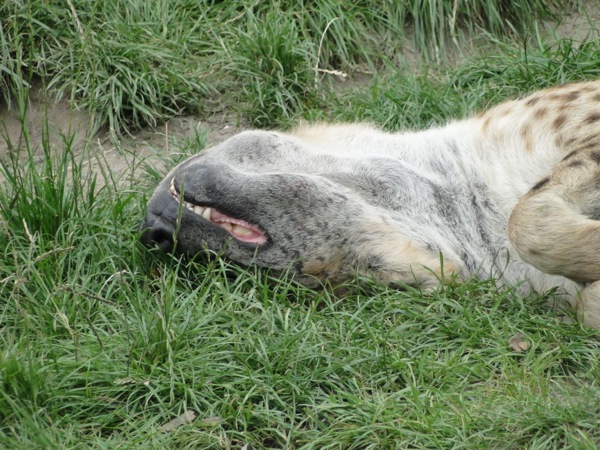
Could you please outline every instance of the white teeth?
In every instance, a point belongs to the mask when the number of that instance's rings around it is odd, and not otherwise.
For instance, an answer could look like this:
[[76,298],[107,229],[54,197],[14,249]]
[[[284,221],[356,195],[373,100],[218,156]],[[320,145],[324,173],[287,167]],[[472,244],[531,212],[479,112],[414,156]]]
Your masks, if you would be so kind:
[[237,235],[249,236],[253,234],[252,230],[249,229],[245,227],[234,224],[232,228],[231,232]]
[[[255,231],[242,225],[228,222],[218,222],[216,224],[231,234],[235,236],[243,238],[246,237],[250,238],[255,235]],[[182,202],[187,209],[200,216],[206,220],[211,221],[211,216],[214,208],[199,206],[187,201]],[[179,202],[180,197],[175,188],[173,179],[172,178],[169,190],[174,199]]]
[[[205,219],[210,221],[211,214],[212,212],[212,208],[199,206],[186,201],[184,203],[185,207],[196,214],[200,215]],[[174,179],[172,177],[169,190],[173,197],[179,202],[179,195],[176,190],[174,184]]]
[[172,178],[171,181],[169,190],[172,196],[177,200],[179,199],[179,197],[174,185],[174,178]]
[[208,207],[204,207],[197,205],[195,205],[189,202],[184,202],[186,208],[198,215],[201,216],[205,219],[210,221],[211,214],[212,212],[212,208]]

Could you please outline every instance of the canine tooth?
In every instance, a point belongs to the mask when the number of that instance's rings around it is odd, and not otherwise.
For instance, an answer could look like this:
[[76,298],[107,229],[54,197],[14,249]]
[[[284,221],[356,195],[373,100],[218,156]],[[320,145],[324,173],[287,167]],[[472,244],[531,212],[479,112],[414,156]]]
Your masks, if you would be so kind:
[[194,206],[193,204],[189,202],[185,202],[185,204],[186,208],[187,208],[193,211]]
[[232,231],[232,224],[227,222],[222,223],[218,224],[227,231],[231,233]]
[[202,217],[210,221],[211,214],[212,210],[212,208],[208,207],[206,207],[202,213]]
[[201,216],[204,212],[205,208],[200,206],[195,205],[194,207],[193,205],[193,212]]
[[242,235],[249,236],[253,234],[252,230],[249,229],[245,227],[235,224],[232,227],[232,232],[238,235]]
[[173,197],[174,198],[178,201],[179,201],[179,197],[174,185],[174,178],[172,178],[170,184],[169,191]]

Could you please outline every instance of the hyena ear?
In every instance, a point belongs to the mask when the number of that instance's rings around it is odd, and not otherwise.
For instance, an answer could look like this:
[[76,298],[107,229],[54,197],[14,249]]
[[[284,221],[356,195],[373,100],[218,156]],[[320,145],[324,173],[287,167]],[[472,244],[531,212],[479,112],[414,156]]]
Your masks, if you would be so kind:
[[360,274],[366,276],[371,277],[382,283],[390,285],[413,285],[425,290],[435,289],[441,284],[457,278],[461,272],[459,265],[451,261],[439,253],[430,252],[409,239],[379,225],[375,225],[381,228],[379,232],[372,230],[370,234],[377,237],[367,242],[356,249],[358,255]]

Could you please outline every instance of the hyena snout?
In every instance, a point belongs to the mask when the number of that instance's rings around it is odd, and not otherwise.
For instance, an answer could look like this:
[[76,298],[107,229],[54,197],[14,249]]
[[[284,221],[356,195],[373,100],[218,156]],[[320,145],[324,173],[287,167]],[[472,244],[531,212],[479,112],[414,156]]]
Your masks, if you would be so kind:
[[149,247],[158,247],[164,252],[172,252],[174,248],[174,234],[175,230],[172,225],[165,222],[150,212],[148,213],[145,220],[141,227],[142,233],[141,240],[143,244]]

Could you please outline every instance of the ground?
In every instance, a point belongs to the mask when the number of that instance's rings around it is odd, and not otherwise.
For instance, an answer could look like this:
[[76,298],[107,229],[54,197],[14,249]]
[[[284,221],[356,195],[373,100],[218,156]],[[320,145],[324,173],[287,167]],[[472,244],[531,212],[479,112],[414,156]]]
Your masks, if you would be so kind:
[[[142,167],[139,163],[143,161],[162,171],[166,170],[165,164],[172,152],[179,151],[175,143],[194,138],[197,134],[205,135],[208,143],[214,144],[226,139],[245,128],[234,114],[215,113],[211,116],[203,118],[185,115],[172,118],[167,122],[156,127],[143,129],[131,134],[117,137],[105,128],[90,132],[93,128],[91,115],[70,106],[69,102],[57,99],[44,91],[39,84],[32,88],[27,108],[26,119],[29,142],[42,159],[42,143],[48,137],[52,148],[61,149],[61,144],[67,138],[73,137],[72,149],[76,155],[81,154],[88,139],[93,144],[89,147],[95,152],[90,159],[92,165],[98,164],[98,160],[103,161],[105,166],[110,167],[116,180],[123,176],[139,175],[138,170]],[[2,125],[0,143],[0,161],[6,162],[10,149],[17,149],[24,138],[21,134],[22,122],[17,111],[4,104],[0,106],[0,121]],[[48,132],[46,137],[46,119]]]

